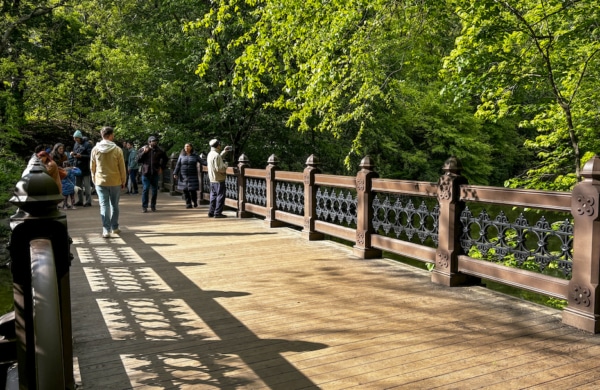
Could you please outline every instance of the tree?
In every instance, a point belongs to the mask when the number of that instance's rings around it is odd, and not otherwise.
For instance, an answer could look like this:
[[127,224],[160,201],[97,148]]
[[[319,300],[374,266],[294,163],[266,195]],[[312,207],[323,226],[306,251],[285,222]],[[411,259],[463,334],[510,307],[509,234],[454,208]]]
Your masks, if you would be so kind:
[[537,137],[526,140],[525,145],[535,151],[540,164],[530,169],[522,176],[510,181],[510,185],[563,190],[569,190],[579,178],[581,164],[600,147],[598,136],[598,79],[600,66],[600,11],[596,2],[591,0],[551,1],[530,0],[520,1],[498,0],[472,1],[457,0],[456,9],[464,27],[450,56],[446,59],[445,68],[455,79],[448,89],[461,97],[474,98],[478,105],[477,115],[488,120],[511,117],[519,119],[521,128],[537,130]]

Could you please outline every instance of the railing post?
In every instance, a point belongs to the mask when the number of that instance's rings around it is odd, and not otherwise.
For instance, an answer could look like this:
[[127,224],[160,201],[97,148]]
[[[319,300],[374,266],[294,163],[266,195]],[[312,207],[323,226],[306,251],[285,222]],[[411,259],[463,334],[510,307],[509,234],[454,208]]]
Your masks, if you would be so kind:
[[444,173],[440,178],[438,182],[438,192],[437,196],[440,208],[439,217],[438,246],[436,253],[436,258],[435,267],[432,273],[431,281],[435,283],[447,286],[457,286],[474,280],[473,278],[458,272],[458,257],[461,248],[460,243],[460,238],[462,230],[460,220],[460,215],[464,208],[464,202],[460,202],[460,185],[468,183],[466,178],[461,175],[463,167],[461,162],[455,157],[450,157],[444,164],[443,168]]
[[266,214],[265,223],[271,228],[285,226],[281,221],[277,221],[275,216],[276,208],[276,192],[275,173],[278,169],[279,160],[273,153],[267,161],[266,174]]
[[68,234],[66,216],[57,210],[57,206],[63,199],[54,181],[45,171],[38,162],[17,184],[10,202],[19,207],[16,214],[10,217],[11,235],[9,248],[13,278],[15,314],[15,330],[17,341],[17,353],[20,388],[35,388],[45,384],[36,383],[36,364],[35,335],[33,327],[33,320],[30,240],[44,238],[51,240],[55,261],[59,300],[59,306],[62,334],[63,373],[56,372],[56,375],[64,375],[65,388],[74,389],[71,315],[70,282],[69,270],[72,259],[70,251],[71,239]]
[[372,205],[374,194],[372,191],[372,179],[379,176],[374,170],[374,164],[371,157],[367,156],[362,159],[360,166],[361,170],[357,174],[356,180],[357,202],[357,223],[355,244],[353,248],[354,255],[364,259],[378,258],[382,256],[382,251],[371,247],[371,236],[373,232],[373,209]]
[[238,160],[237,173],[236,171],[238,190],[238,203],[237,218],[249,218],[253,215],[245,210],[246,204],[246,190],[245,169],[250,166],[250,160],[245,154],[241,154]]
[[[201,204],[206,204],[210,202],[204,198],[204,194],[206,194],[204,186],[205,176],[208,176],[208,172],[204,172],[204,165],[201,165],[198,167],[199,185],[198,202]],[[200,154],[200,158],[205,162],[206,162],[206,156],[204,153]]]
[[173,174],[179,157],[179,153],[173,152],[170,156],[169,160],[168,169],[165,170],[164,179],[165,184],[169,184],[169,195],[174,196],[180,194],[177,189],[178,180],[174,180]]
[[575,185],[572,192],[571,211],[574,218],[573,247],[573,260],[572,275],[569,285],[568,307],[563,310],[562,322],[591,333],[600,333],[600,301],[599,297],[600,269],[600,157],[594,156],[583,166],[582,173],[583,181]]
[[315,231],[316,211],[317,200],[316,197],[317,189],[315,185],[315,175],[321,171],[317,168],[318,160],[313,154],[307,159],[303,177],[304,179],[304,227],[302,233],[307,240],[320,240],[324,238],[324,235]]

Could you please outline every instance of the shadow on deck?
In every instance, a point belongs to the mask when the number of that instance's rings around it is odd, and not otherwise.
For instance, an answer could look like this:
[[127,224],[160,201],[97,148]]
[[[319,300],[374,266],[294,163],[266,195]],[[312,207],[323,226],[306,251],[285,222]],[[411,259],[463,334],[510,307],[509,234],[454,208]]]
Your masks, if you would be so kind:
[[71,270],[74,352],[78,373],[77,380],[84,389],[166,388],[171,389],[273,389],[502,388],[594,388],[600,385],[599,338],[561,324],[560,312],[488,291],[480,286],[449,288],[432,284],[426,272],[387,260],[361,260],[353,256],[351,249],[328,241],[305,241],[298,232],[288,228],[268,229],[260,219],[209,219],[205,207],[186,211],[182,199],[160,193],[157,213],[141,214],[140,197],[122,195],[120,237],[102,239],[98,207],[66,211],[75,258]]

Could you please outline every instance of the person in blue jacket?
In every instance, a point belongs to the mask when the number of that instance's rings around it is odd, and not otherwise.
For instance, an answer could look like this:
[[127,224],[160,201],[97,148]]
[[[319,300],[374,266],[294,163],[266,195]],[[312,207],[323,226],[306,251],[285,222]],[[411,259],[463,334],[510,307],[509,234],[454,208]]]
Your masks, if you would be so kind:
[[[62,209],[76,209],[75,201],[76,187],[76,178],[81,175],[81,170],[76,167],[71,167],[69,163],[65,161],[64,165],[67,175],[61,180],[62,188],[62,194],[64,198]],[[69,197],[70,199],[70,205],[69,202]]]

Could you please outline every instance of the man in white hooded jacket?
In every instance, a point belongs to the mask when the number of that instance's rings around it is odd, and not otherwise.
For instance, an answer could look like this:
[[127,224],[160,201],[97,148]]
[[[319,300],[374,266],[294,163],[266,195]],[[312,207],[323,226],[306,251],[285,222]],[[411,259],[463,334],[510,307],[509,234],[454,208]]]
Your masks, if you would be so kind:
[[102,237],[109,238],[112,234],[119,234],[119,202],[121,191],[125,186],[127,173],[122,150],[113,142],[114,138],[114,129],[111,127],[102,127],[101,132],[102,140],[92,149],[90,163],[90,167],[92,178],[97,192],[103,229]]

